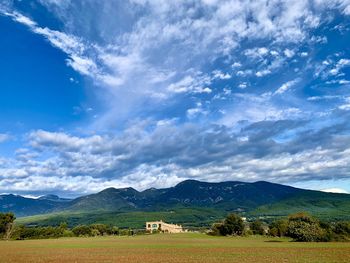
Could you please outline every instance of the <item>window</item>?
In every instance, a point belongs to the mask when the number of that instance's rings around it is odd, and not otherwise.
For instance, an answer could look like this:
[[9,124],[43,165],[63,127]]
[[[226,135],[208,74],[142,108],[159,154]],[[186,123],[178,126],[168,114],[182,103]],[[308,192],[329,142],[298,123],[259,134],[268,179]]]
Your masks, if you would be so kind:
[[151,224],[148,224],[148,228],[151,228]]

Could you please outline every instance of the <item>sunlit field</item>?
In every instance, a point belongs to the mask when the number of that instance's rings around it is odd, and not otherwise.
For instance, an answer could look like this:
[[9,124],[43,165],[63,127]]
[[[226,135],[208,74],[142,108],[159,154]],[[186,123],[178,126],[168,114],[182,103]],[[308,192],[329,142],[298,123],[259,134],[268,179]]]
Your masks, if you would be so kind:
[[288,239],[261,237],[213,237],[202,234],[191,234],[162,234],[128,237],[69,238],[38,240],[16,241],[0,241],[0,262],[264,262],[350,262],[350,243],[300,243],[292,242]]

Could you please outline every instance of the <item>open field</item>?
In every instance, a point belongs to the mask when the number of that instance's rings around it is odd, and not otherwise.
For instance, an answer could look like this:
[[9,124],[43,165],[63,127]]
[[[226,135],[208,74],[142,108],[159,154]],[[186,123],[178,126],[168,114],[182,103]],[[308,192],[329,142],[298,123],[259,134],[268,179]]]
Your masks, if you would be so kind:
[[202,234],[173,234],[166,235],[162,234],[128,237],[67,238],[61,239],[16,241],[0,241],[0,262],[252,262],[350,262],[350,243],[302,243],[290,242],[286,239],[255,237],[212,237]]

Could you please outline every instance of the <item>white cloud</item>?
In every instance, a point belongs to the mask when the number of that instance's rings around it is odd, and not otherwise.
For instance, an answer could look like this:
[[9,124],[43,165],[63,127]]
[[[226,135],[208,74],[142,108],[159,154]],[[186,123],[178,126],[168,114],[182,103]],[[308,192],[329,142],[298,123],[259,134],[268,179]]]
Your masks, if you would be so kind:
[[226,80],[231,78],[231,75],[227,73],[223,73],[223,72],[219,70],[215,70],[211,73],[213,73],[213,78],[215,79],[219,79]]
[[258,71],[254,74],[258,77],[263,77],[272,73],[271,72],[269,69],[265,69],[263,70]]
[[61,132],[49,132],[41,130],[37,130],[39,131],[31,132],[29,135],[30,142],[32,147],[36,148],[49,147],[52,149],[64,150],[69,152],[72,151],[82,151],[84,148],[86,151],[90,151],[94,149],[94,147],[99,148],[103,148],[104,138],[98,135],[90,136],[92,137],[82,138],[71,136]]
[[[265,180],[271,180],[282,183],[301,180],[331,178],[336,170],[343,176],[349,175],[347,169],[349,162],[348,157],[349,149],[341,150],[333,148],[324,148],[318,147],[293,153],[287,151],[274,153],[266,153],[259,157],[246,153],[239,152],[249,150],[250,146],[258,143],[243,135],[227,134],[228,138],[217,137],[217,131],[206,130],[197,134],[191,127],[181,131],[177,128],[165,124],[160,126],[153,132],[143,137],[136,135],[118,138],[108,138],[101,144],[106,145],[107,141],[111,147],[97,149],[92,141],[61,134],[61,138],[57,139],[57,134],[53,134],[42,143],[46,147],[55,147],[63,144],[63,148],[53,148],[59,155],[28,164],[21,168],[0,168],[1,175],[0,186],[1,191],[19,191],[25,188],[35,191],[46,190],[63,191],[80,193],[95,192],[111,186],[118,187],[132,186],[138,189],[144,189],[150,187],[171,186],[187,178],[209,181],[238,180],[250,181]],[[61,141],[71,141],[81,148],[76,153],[66,152],[66,143]],[[159,146],[159,153],[164,159],[149,155],[148,151],[154,155]],[[204,154],[205,158],[198,160],[194,157],[198,154]],[[143,160],[137,161],[142,156]],[[162,131],[168,131],[161,135]],[[126,170],[122,171],[123,166]]]
[[289,81],[285,83],[280,87],[276,90],[274,94],[276,95],[278,94],[282,94],[289,90],[292,87],[298,83],[299,79],[294,79],[296,80]]
[[284,52],[285,56],[289,58],[293,57],[295,54],[295,52],[294,51],[289,49],[285,49]]
[[342,98],[342,96],[336,95],[326,95],[324,96],[316,96],[308,97],[307,99],[308,101],[312,101],[327,100],[338,99]]
[[350,59],[345,59],[343,58],[339,60],[336,64],[334,68],[329,71],[330,75],[338,75],[341,69],[345,67],[350,65]]
[[350,102],[349,104],[344,104],[337,107],[341,110],[350,111]]
[[242,66],[242,64],[238,62],[234,62],[232,65],[233,68],[238,68]]
[[0,143],[7,141],[10,139],[10,135],[6,134],[1,134],[0,132]]
[[348,80],[341,79],[340,81],[339,79],[339,84],[346,85],[346,84],[350,84],[350,81]]
[[258,48],[254,48],[245,50],[244,54],[249,57],[256,58],[263,57],[269,53],[269,50],[265,47],[262,47]]
[[244,77],[249,76],[253,74],[253,71],[251,69],[248,69],[244,70],[240,70],[236,72],[237,76],[242,76]]
[[10,13],[6,12],[4,14],[10,17],[15,21],[25,25],[29,27],[33,28],[37,26],[36,22],[35,22],[29,18],[17,12]]
[[349,192],[343,189],[339,188],[326,188],[328,189],[323,189],[319,191],[333,193],[338,193],[349,194]]
[[168,87],[168,91],[175,93],[210,93],[213,91],[207,86],[211,84],[211,80],[208,76],[202,75],[198,75],[194,77],[190,76],[187,76],[175,83],[170,84]]
[[237,86],[241,89],[243,89],[247,88],[247,83],[241,83]]

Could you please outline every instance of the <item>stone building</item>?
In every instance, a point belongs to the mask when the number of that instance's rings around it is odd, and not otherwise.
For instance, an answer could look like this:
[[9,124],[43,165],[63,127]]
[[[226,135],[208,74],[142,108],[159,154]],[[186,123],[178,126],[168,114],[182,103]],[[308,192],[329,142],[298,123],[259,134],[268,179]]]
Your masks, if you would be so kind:
[[164,233],[179,233],[184,232],[183,227],[180,225],[174,224],[170,224],[166,223],[161,220],[162,221],[146,222],[146,231],[151,232],[158,230]]

